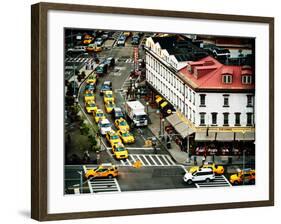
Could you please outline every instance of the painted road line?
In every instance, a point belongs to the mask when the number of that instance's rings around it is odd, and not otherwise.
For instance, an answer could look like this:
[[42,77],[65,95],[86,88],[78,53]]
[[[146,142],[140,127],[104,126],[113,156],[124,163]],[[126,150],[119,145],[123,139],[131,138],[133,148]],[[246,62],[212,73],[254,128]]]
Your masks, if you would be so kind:
[[168,160],[167,160],[165,155],[161,155],[166,164],[169,165],[169,164]]
[[153,162],[156,166],[157,164],[153,158],[152,159],[152,155],[149,155],[149,157]]
[[142,155],[142,156],[144,159],[148,164],[148,166],[151,166],[151,164],[148,160],[145,155]]
[[159,161],[162,166],[164,166],[164,165],[160,158],[158,158],[160,157],[156,155],[157,160]]
[[130,160],[126,159],[126,161],[130,164],[128,165],[132,166],[132,162],[131,164]]
[[87,168],[84,164],[83,166],[83,170],[85,174],[87,172]]
[[122,165],[126,166],[125,165],[127,164],[122,160],[119,161],[123,164]]
[[227,178],[223,175],[222,176],[226,182],[227,182],[230,187],[232,187],[231,183],[229,182]]
[[176,165],[174,161],[172,160],[170,156],[166,155],[165,155],[168,160],[169,160],[172,165]]
[[90,180],[87,181],[90,192],[92,195],[94,193],[92,187]]
[[144,167],[145,165],[145,163],[141,160],[140,155],[136,155],[138,159],[141,163]]
[[116,178],[114,178],[114,181],[119,192],[121,192],[121,189],[119,184]]
[[134,163],[135,161],[136,163],[136,160],[133,155],[129,155],[129,158],[130,156]]
[[153,150],[153,148],[148,148],[144,147],[146,148],[142,147],[127,147],[128,150],[143,150],[141,149],[146,150]]
[[195,185],[197,188],[201,188],[200,187],[196,182]]

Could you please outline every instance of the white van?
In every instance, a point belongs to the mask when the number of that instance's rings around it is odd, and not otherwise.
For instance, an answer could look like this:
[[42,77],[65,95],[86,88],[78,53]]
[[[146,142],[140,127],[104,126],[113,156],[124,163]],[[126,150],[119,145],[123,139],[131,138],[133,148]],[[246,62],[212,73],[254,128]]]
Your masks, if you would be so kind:
[[112,130],[112,126],[108,119],[104,119],[100,120],[98,124],[101,136],[102,135],[104,135],[108,132]]
[[212,169],[210,168],[202,168],[192,173],[187,172],[184,176],[183,178],[184,182],[189,183],[187,184],[192,184],[194,182],[200,182],[204,181],[208,183],[209,182],[214,179],[215,179],[215,175]]

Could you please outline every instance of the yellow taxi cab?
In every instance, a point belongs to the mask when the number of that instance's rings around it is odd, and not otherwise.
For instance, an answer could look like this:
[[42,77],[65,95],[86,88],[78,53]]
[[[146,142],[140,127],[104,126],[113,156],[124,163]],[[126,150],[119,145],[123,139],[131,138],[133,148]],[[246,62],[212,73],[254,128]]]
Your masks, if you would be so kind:
[[254,184],[255,182],[255,170],[248,168],[249,169],[239,170],[237,173],[230,176],[230,183],[234,185],[243,184]]
[[124,118],[120,118],[120,119],[115,120],[115,124],[116,128],[118,128],[120,130],[129,131],[130,129],[130,128],[127,122]]
[[212,163],[206,163],[201,166],[194,166],[189,169],[189,172],[192,173],[199,170],[201,168],[211,168],[215,174],[220,175],[222,175],[224,172],[224,168],[223,166],[215,165],[217,164],[210,162]]
[[83,42],[83,44],[90,44],[93,40],[94,38],[90,35],[86,34],[84,37]]
[[114,107],[115,107],[115,103],[112,101],[108,101],[105,103],[105,107],[106,113],[111,113]]
[[97,78],[96,80],[96,75],[94,74],[91,75],[90,74],[86,81],[87,84],[96,84]]
[[84,100],[85,102],[90,101],[94,101],[95,100],[95,96],[93,92],[89,91],[86,91],[84,95]]
[[111,164],[103,164],[94,169],[90,169],[85,173],[85,177],[86,179],[97,178],[110,178],[116,177],[118,176],[118,172],[117,167]]
[[97,124],[99,121],[100,120],[102,120],[106,118],[105,114],[104,113],[101,109],[97,109],[97,110],[93,112],[94,119]]
[[95,101],[87,101],[85,105],[87,113],[89,113],[97,111],[97,109],[98,109],[96,104]]
[[113,92],[111,91],[105,91],[104,94],[103,99],[105,104],[106,103],[109,101],[114,101]]
[[117,143],[119,144],[113,145],[112,150],[113,153],[116,159],[124,159],[128,158],[128,151],[122,143]]
[[122,142],[118,135],[115,131],[112,130],[112,131],[107,132],[106,134],[106,138],[110,144],[112,148],[114,145],[120,144],[118,143],[122,143]]
[[91,52],[101,52],[102,51],[102,47],[100,46],[95,45],[97,44],[90,44],[86,47],[86,51]]
[[123,31],[123,35],[127,37],[129,37],[131,34],[131,32],[126,32],[128,31],[124,32]]
[[135,139],[133,135],[128,131],[121,129],[123,130],[118,130],[117,132],[123,143],[127,144],[130,143],[134,143],[135,141]]

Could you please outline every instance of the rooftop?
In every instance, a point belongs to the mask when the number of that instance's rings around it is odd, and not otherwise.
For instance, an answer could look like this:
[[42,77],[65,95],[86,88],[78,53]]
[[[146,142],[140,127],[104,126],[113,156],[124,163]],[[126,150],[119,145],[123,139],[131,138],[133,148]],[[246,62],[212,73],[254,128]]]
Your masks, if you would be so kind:
[[[178,74],[182,78],[189,84],[194,88],[210,90],[220,90],[224,89],[231,90],[252,90],[256,87],[253,80],[251,84],[242,84],[242,76],[247,75],[254,76],[250,67],[240,66],[236,66],[224,65],[215,59],[210,56],[206,57],[201,59],[195,62],[189,62],[187,66],[181,69]],[[224,83],[221,75],[232,75],[232,83]]]
[[191,39],[188,38],[181,35],[171,35],[173,36],[152,37],[154,43],[159,43],[162,49],[166,49],[170,55],[174,55],[179,62],[186,61],[195,61],[204,57],[208,56],[208,54],[205,50],[198,47],[193,43]]

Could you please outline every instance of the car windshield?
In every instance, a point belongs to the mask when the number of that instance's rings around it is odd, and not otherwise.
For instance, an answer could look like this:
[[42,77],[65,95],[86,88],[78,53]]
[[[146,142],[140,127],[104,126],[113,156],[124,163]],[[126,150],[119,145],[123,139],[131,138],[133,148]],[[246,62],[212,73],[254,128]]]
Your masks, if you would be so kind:
[[125,121],[121,121],[120,124],[122,126],[126,126],[127,124],[127,122]]
[[106,94],[106,96],[104,97],[108,98],[112,98],[113,95],[111,94]]
[[124,137],[129,137],[130,136],[129,132],[126,132],[121,135]]
[[102,129],[103,128],[106,128],[111,127],[111,124],[109,123],[104,123],[106,124],[101,124]]
[[110,102],[106,105],[109,107],[113,107],[114,106],[112,102]]
[[102,85],[102,89],[107,90],[111,89],[110,88],[108,85],[104,85],[103,87]]
[[98,117],[102,117],[103,115],[103,113],[97,113],[96,116]]
[[125,148],[123,147],[117,147],[116,150],[118,152],[125,151]]
[[111,139],[115,140],[119,138],[117,135],[113,135],[112,137],[111,135]]
[[147,117],[146,115],[139,115],[135,117],[140,120],[144,120],[148,118]]
[[89,106],[90,107],[94,107],[97,106],[93,103],[89,103],[88,107]]

